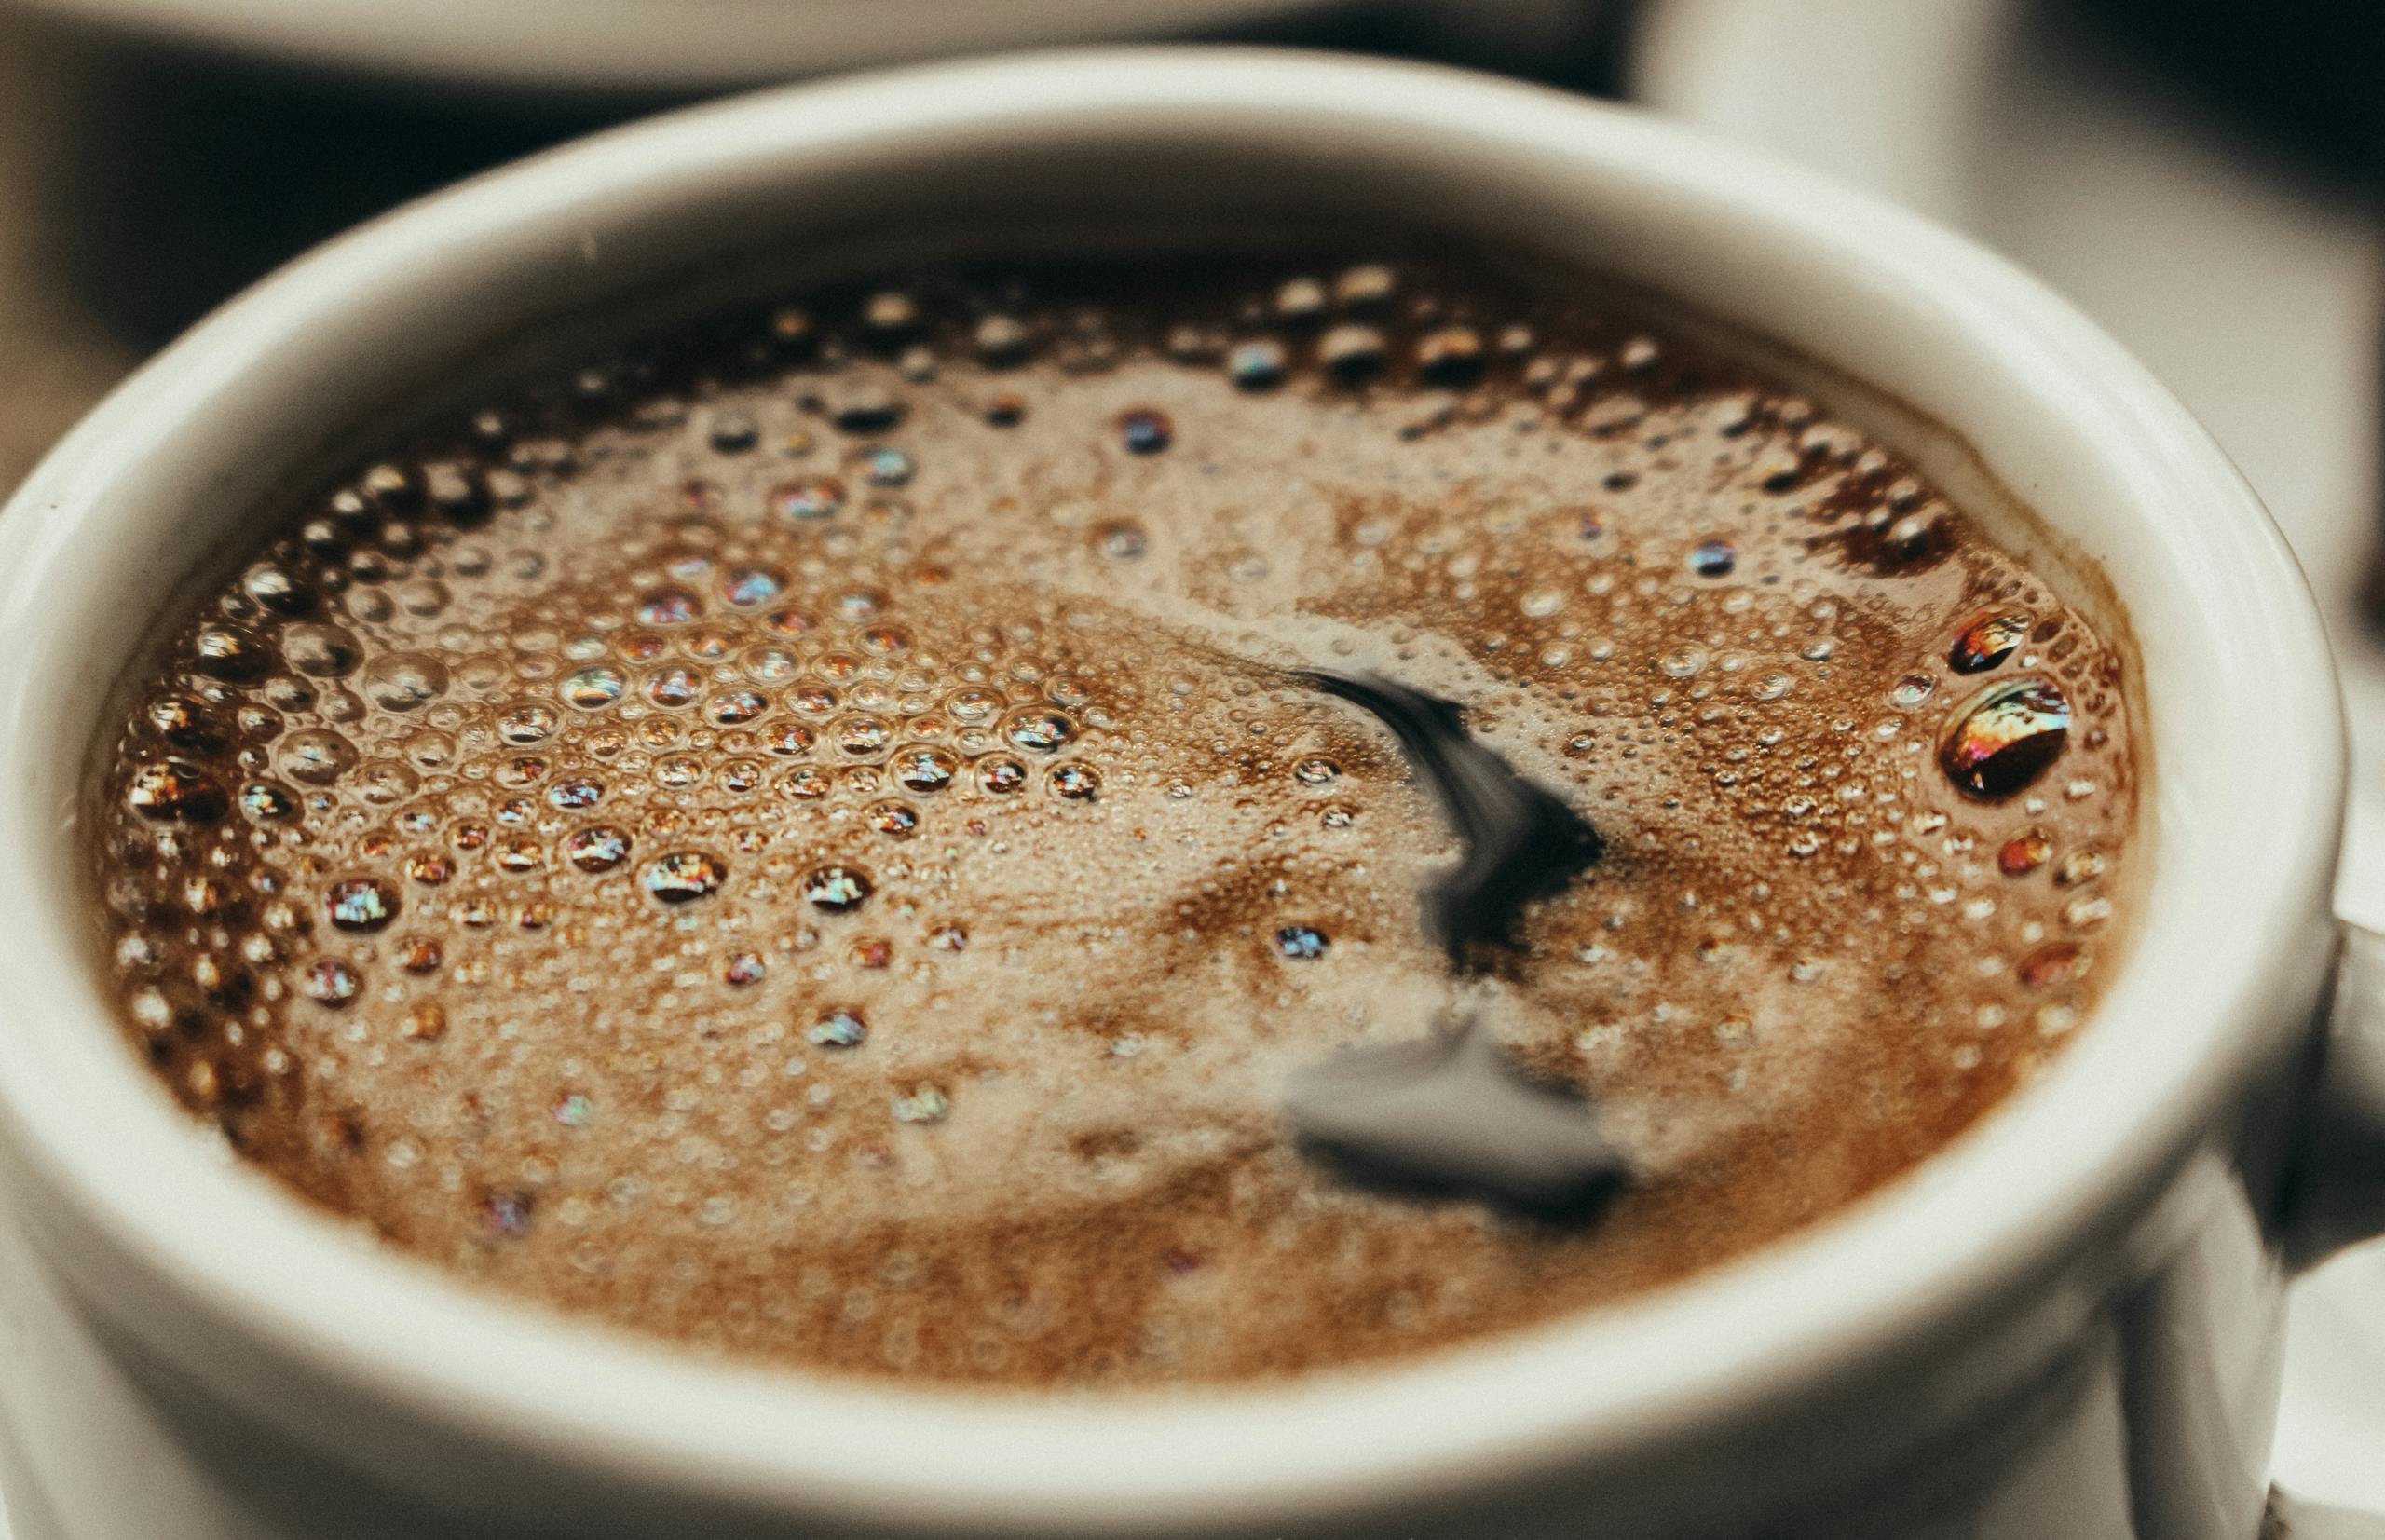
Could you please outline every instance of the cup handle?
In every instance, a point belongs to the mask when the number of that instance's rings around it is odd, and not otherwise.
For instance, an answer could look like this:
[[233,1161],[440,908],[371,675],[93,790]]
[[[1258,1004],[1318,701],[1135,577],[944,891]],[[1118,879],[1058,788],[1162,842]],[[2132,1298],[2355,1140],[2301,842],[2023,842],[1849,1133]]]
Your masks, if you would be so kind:
[[2385,934],[2342,921],[2337,974],[2314,1086],[2307,1100],[2297,1147],[2287,1235],[2286,1260],[2296,1271],[2311,1268],[2344,1247],[2385,1233]]

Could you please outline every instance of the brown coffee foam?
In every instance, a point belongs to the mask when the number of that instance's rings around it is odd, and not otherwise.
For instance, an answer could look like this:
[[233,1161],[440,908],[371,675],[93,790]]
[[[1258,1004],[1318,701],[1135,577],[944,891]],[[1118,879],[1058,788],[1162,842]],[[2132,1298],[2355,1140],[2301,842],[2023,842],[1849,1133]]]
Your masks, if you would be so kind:
[[[1280,274],[1225,265],[1138,293],[1122,272],[1039,273],[1026,367],[981,368],[968,341],[985,285],[931,278],[918,339],[873,339],[852,295],[817,307],[854,361],[735,367],[736,326],[632,359],[595,400],[531,397],[501,445],[458,434],[392,457],[510,467],[528,497],[465,527],[392,494],[328,555],[274,545],[361,652],[348,689],[392,653],[440,656],[450,688],[410,712],[344,708],[323,680],[276,737],[173,752],[231,794],[309,730],[355,740],[357,764],[292,822],[157,823],[126,810],[130,779],[166,748],[139,709],[113,766],[99,861],[122,933],[129,1019],[180,1096],[297,1191],[496,1287],[721,1352],[863,1372],[1024,1383],[1233,1378],[1410,1353],[1654,1287],[1795,1229],[1907,1169],[2023,1081],[2088,1004],[2111,960],[2068,907],[2119,888],[2136,796],[2115,649],[1881,452],[1722,362],[1460,271],[1411,273],[1388,382],[1356,392],[1302,367],[1277,390],[1238,390],[1214,354],[1171,356],[1171,329],[1280,339],[1297,362],[1320,327],[1269,313]],[[1641,1177],[1597,1226],[1561,1233],[1345,1191],[1288,1149],[1274,1111],[1284,1074],[1343,1043],[1416,1036],[1451,996],[1414,894],[1454,847],[1383,734],[1292,682],[1302,667],[1371,668],[1467,703],[1475,729],[1526,773],[1564,790],[1609,839],[1601,866],[1526,920],[1527,950],[1492,983],[1511,1048],[1541,1072],[1588,1089]],[[2078,715],[2061,761],[2024,799],[1968,803],[1935,768],[1936,737],[1955,703],[2024,667],[2061,680]],[[948,707],[958,688],[1061,706],[1080,729],[1056,755],[976,739]],[[1421,339],[1456,322],[1536,333],[1464,391],[1407,381]],[[1973,611],[2009,603],[2061,633],[1977,680],[1949,675],[1945,646]],[[649,861],[678,850],[727,864],[718,893],[666,907],[637,885]],[[400,903],[386,931],[348,934],[328,922],[327,886],[380,876]],[[889,752],[934,744],[961,765],[945,790],[910,794],[882,779]],[[765,511],[774,486],[825,474],[844,483],[843,511],[809,524]],[[212,689],[224,721],[270,690],[186,676],[189,631],[148,695]],[[835,864],[867,873],[871,895],[843,915],[804,902],[805,875]],[[626,865],[577,872],[562,841],[593,824],[630,832]],[[721,573],[744,564],[783,574],[787,593],[746,610],[720,600]],[[1908,558],[1857,527],[1872,511],[1939,521]],[[626,676],[618,703],[578,711],[561,682],[589,665]],[[2077,977],[2032,989],[2015,969],[2065,941],[2086,947]],[[879,394],[906,403],[892,432],[843,433],[832,416]],[[641,627],[639,600],[676,585],[703,600],[694,621]],[[1996,850],[2031,825],[2051,838],[2044,868],[2005,878]],[[1165,450],[1129,453],[1121,416],[1152,409],[1171,422]],[[814,1046],[806,1030],[838,1008],[867,1022],[861,1046]],[[770,700],[753,723],[708,722],[705,701],[737,688]],[[667,666],[700,676],[695,702],[666,710],[642,691]],[[307,996],[307,970],[329,960],[358,981],[336,1007]],[[504,743],[505,718],[535,703],[558,721],[538,743]],[[903,485],[871,486],[867,454],[893,444],[916,462]],[[859,713],[889,724],[882,748],[848,756],[836,736]],[[1694,577],[1689,549],[1717,536],[1736,546],[1728,577]],[[1274,934],[1299,923],[1329,934],[1326,957],[1285,959]],[[974,768],[1012,756],[1029,770],[1022,790],[986,792]],[[557,810],[548,791],[578,778],[606,788],[593,808]],[[290,621],[241,615],[259,646],[292,653]],[[395,760],[417,784],[376,806],[375,770]],[[784,680],[743,667],[764,646],[801,661]],[[2053,869],[2091,847],[2105,871],[2065,888]],[[1089,800],[1055,794],[1058,765],[1100,777]],[[888,800],[919,820],[899,840],[871,826]],[[781,789],[808,766],[837,788],[814,800]],[[790,722],[818,740],[793,758],[767,745]],[[1142,554],[1104,555],[1104,537],[1131,520]],[[191,879],[216,881],[221,913],[191,914]],[[786,635],[759,618],[788,606],[818,623]],[[1936,681],[1917,707],[1890,701],[1909,673]],[[443,955],[420,976],[401,961],[425,937]],[[1026,402],[1015,427],[985,420],[1002,394]],[[1322,785],[1293,774],[1314,756],[1341,770]],[[426,886],[408,868],[436,855],[453,874]],[[745,416],[754,447],[713,446]],[[759,983],[723,976],[750,951]]]

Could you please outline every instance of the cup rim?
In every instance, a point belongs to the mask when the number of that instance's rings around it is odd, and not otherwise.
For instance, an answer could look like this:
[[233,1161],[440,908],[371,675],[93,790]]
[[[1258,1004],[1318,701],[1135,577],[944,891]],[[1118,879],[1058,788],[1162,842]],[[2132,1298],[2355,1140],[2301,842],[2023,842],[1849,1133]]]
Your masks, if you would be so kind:
[[[2313,955],[2341,812],[2342,733],[2324,636],[2297,568],[2248,488],[2185,409],[2089,321],[2010,266],[1926,223],[1795,170],[1634,112],[1451,69],[1271,50],[1193,47],[1068,51],[912,69],[712,103],[594,136],[424,200],[305,257],[223,308],[112,394],[48,457],[0,515],[0,779],[16,788],[57,733],[58,696],[40,675],[45,593],[100,538],[117,484],[215,398],[422,272],[470,274],[477,244],[531,234],[597,242],[626,199],[721,167],[766,168],[918,131],[995,133],[1022,121],[1327,124],[1395,160],[1421,142],[1571,176],[1726,219],[1748,240],[1844,265],[1851,301],[1919,303],[1969,366],[2008,372],[2097,443],[2167,543],[2147,560],[2210,620],[2198,700],[2239,736],[2193,766],[2161,765],[2162,873],[2230,894],[2221,915],[2157,891],[2123,970],[2089,1027],[2036,1084],[1883,1193],[1754,1254],[1644,1298],[1424,1359],[1274,1384],[1182,1393],[1045,1397],[920,1391],[707,1362],[492,1299],[425,1266],[372,1256],[208,1144],[125,1047],[67,918],[22,883],[0,886],[0,994],[20,1003],[0,1041],[0,1127],[35,1235],[86,1247],[101,1275],[286,1371],[492,1447],[656,1492],[722,1495],[761,1509],[1071,1533],[1325,1510],[1627,1457],[1771,1407],[1976,1315],[2052,1268],[2082,1235],[2178,1164],[2229,1086],[2277,1045],[2264,1035],[2279,993]],[[0,849],[59,839],[57,803],[0,797]],[[2310,745],[2308,774],[2278,774],[2277,743]]]

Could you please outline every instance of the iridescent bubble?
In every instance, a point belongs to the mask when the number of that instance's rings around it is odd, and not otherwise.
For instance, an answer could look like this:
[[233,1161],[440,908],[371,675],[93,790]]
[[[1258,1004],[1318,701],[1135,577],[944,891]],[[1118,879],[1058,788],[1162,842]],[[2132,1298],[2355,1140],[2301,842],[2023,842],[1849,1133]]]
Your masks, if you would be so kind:
[[361,877],[337,881],[325,890],[324,902],[331,923],[337,929],[352,932],[374,932],[384,928],[395,919],[399,905],[397,893],[390,886],[377,878]]
[[821,521],[834,518],[846,505],[847,493],[843,483],[836,477],[824,475],[799,478],[781,484],[770,493],[769,504],[771,511],[781,518],[800,522]]
[[519,746],[536,744],[551,737],[560,724],[560,718],[552,709],[540,703],[527,702],[516,707],[502,717],[497,724],[498,734],[505,743]]
[[307,997],[329,1008],[337,1009],[347,1006],[360,991],[362,983],[355,970],[344,962],[334,959],[322,959],[310,965],[302,975],[301,988]]
[[1718,579],[1729,575],[1736,566],[1736,551],[1731,542],[1718,538],[1702,542],[1693,549],[1689,558],[1689,566],[1693,573],[1702,578]]
[[883,748],[892,740],[893,729],[885,719],[873,715],[857,714],[841,717],[830,727],[839,748],[849,756],[868,756]]
[[827,796],[834,787],[834,782],[825,771],[811,766],[803,766],[791,770],[778,782],[780,792],[791,799],[807,801],[819,799]]
[[830,865],[817,868],[806,876],[801,886],[801,893],[804,899],[817,908],[828,913],[845,913],[859,907],[873,891],[868,876],[858,869],[839,865]]
[[890,487],[907,484],[915,475],[916,467],[912,457],[903,450],[892,447],[881,447],[869,452],[864,458],[865,475],[872,484]]
[[847,1049],[857,1047],[865,1041],[869,1031],[859,1013],[849,1009],[838,1008],[826,1011],[806,1029],[806,1040],[814,1045],[825,1048]]
[[1317,785],[1328,784],[1338,778],[1341,772],[1334,761],[1323,756],[1312,756],[1300,761],[1294,770],[1295,778],[1303,784]]
[[908,1095],[896,1095],[891,1098],[891,1111],[898,1122],[915,1124],[930,1124],[943,1122],[949,1115],[951,1104],[947,1094],[934,1083],[919,1083]]
[[768,709],[768,700],[759,693],[749,689],[738,688],[716,693],[705,702],[705,714],[715,724],[726,726],[742,724],[756,719]]
[[2027,616],[2010,613],[1986,612],[1973,618],[1959,632],[1949,650],[1948,664],[1959,674],[1974,674],[1991,670],[2006,661],[2025,638],[2031,622]]
[[1229,377],[1237,388],[1252,391],[1271,389],[1280,385],[1287,376],[1289,360],[1282,344],[1270,337],[1238,342],[1228,353],[1226,367]]
[[642,880],[647,893],[668,906],[684,904],[716,893],[728,878],[728,867],[719,858],[704,852],[675,852],[658,858],[646,868]]
[[1322,957],[1329,947],[1329,940],[1320,929],[1303,924],[1294,924],[1278,929],[1274,935],[1274,949],[1284,958],[1297,960],[1312,960]]
[[1924,703],[1934,691],[1935,680],[1924,675],[1909,675],[1901,679],[1890,694],[1892,703],[1900,707],[1909,708]]
[[724,982],[734,988],[749,987],[761,981],[766,972],[764,961],[758,954],[751,951],[741,951],[731,955],[724,964],[722,975]]
[[897,751],[892,761],[892,770],[896,782],[909,791],[925,794],[941,791],[950,784],[959,769],[959,760],[947,751],[927,746],[911,746]]
[[863,649],[876,656],[883,657],[899,655],[908,650],[911,645],[911,636],[901,627],[889,624],[879,624],[864,628],[856,636]]
[[143,817],[157,822],[212,823],[222,818],[228,810],[228,799],[221,784],[197,765],[170,758],[141,764],[133,770],[125,796],[129,806]]
[[626,679],[620,671],[606,665],[594,665],[576,672],[566,678],[562,687],[562,694],[567,704],[583,711],[602,709],[619,700],[626,687]]
[[1146,456],[1157,454],[1166,449],[1173,442],[1172,423],[1165,414],[1151,408],[1137,408],[1122,414],[1117,421],[1123,445],[1132,454]]
[[561,811],[579,811],[594,805],[602,797],[603,788],[595,783],[581,779],[573,779],[557,783],[548,791],[547,799],[551,805]]
[[784,580],[782,575],[770,569],[754,566],[733,568],[722,581],[721,593],[726,602],[736,607],[752,607],[767,603],[784,592]]
[[1988,688],[1959,709],[1940,747],[1939,763],[1961,793],[1975,799],[1995,800],[2013,796],[2044,774],[2065,744],[2070,720],[2070,706],[2059,688],[2049,678],[2026,676]]
[[398,713],[411,712],[444,694],[450,682],[447,667],[435,657],[426,653],[402,652],[381,655],[364,669],[361,685],[367,699],[383,710]]
[[1097,796],[1101,784],[1099,773],[1091,767],[1078,764],[1063,764],[1053,769],[1047,777],[1047,784],[1056,796],[1069,800],[1090,800]]
[[568,836],[565,843],[566,859],[579,870],[590,873],[602,873],[616,869],[626,860],[631,847],[630,836],[616,826],[598,825],[580,829]]
[[1998,851],[1998,867],[2005,875],[2012,877],[2025,876],[2041,866],[2051,853],[2051,843],[2040,831],[2031,830],[2010,838]]
[[1067,714],[1052,708],[1027,706],[1013,712],[1004,719],[1002,732],[1009,742],[1022,749],[1046,754],[1056,752],[1076,737],[1077,724]]
[[906,838],[915,832],[920,823],[919,811],[909,804],[897,800],[885,800],[871,805],[864,810],[864,821],[878,833],[894,838]]
[[252,782],[242,787],[238,797],[242,811],[253,820],[273,822],[285,821],[295,816],[298,810],[295,798],[286,791],[265,782]]
[[203,754],[220,752],[228,742],[221,722],[198,702],[185,696],[170,695],[155,699],[144,708],[143,716],[149,728],[174,747]]
[[684,624],[696,619],[701,612],[700,603],[693,593],[681,589],[664,589],[651,592],[640,598],[635,613],[640,624],[658,627]]
[[668,708],[683,707],[694,701],[699,688],[699,682],[695,675],[686,668],[675,666],[659,671],[648,680],[646,693],[655,704]]
[[989,793],[1005,794],[1017,791],[1026,784],[1028,778],[1026,767],[1016,759],[1006,757],[996,757],[979,761],[975,767],[975,774],[981,787]]

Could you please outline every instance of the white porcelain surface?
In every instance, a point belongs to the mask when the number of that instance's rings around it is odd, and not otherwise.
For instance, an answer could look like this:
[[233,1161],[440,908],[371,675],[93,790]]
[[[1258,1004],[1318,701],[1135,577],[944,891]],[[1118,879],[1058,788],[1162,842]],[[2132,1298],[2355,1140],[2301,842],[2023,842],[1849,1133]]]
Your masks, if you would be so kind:
[[[245,296],[134,378],[58,449],[0,519],[0,842],[26,863],[0,897],[0,1124],[10,1195],[34,1253],[235,1514],[211,1529],[203,1504],[159,1540],[460,1533],[390,1492],[510,1534],[531,1522],[583,1533],[1159,1533],[1480,1535],[1895,1534],[1901,1540],[2042,1540],[2125,1514],[2142,1540],[2243,1540],[2259,1500],[2277,1382],[2279,1163],[2333,947],[2327,906],[2342,791],[2340,730],[2320,627],[2289,556],[2245,486],[2191,418],[2102,334],[2015,270],[1909,217],[1643,117],[1444,71],[1261,54],[1165,50],[1025,59],[815,88],[702,109],[588,143],[424,204],[325,250]],[[818,245],[964,208],[1013,226],[1083,210],[1395,214],[1592,261],[1825,359],[1963,431],[1986,465],[2115,583],[2142,645],[2158,778],[2146,818],[2159,868],[2130,961],[2093,1024],[2041,1082],[1910,1179],[1792,1242],[1647,1301],[1418,1364],[1263,1390],[1061,1400],[903,1392],[716,1367],[513,1309],[344,1240],[197,1135],[121,1049],[92,980],[71,819],[99,702],[194,552],[212,548],[311,445],[457,366],[504,319],[547,316],[776,230]],[[1914,443],[1942,479],[1978,478],[1958,445]],[[1819,380],[1826,406],[1872,409]]]

